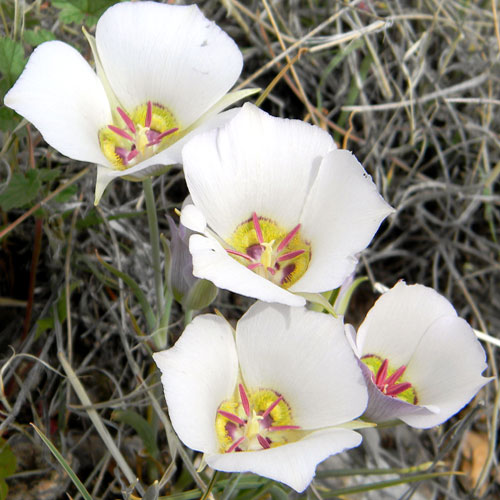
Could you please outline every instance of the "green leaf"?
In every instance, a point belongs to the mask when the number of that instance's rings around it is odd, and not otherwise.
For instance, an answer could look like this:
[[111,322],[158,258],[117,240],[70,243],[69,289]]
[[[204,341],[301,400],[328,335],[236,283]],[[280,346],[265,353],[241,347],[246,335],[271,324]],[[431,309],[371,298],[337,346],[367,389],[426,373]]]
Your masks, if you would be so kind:
[[0,479],[0,500],[4,500],[7,498],[8,492],[8,486],[5,480],[4,479]]
[[78,191],[78,186],[76,185],[71,185],[62,191],[56,196],[52,199],[57,203],[64,203],[70,200]]
[[155,433],[153,428],[144,417],[132,410],[115,410],[112,414],[112,419],[126,424],[132,427],[140,437],[149,455],[155,458],[159,458],[159,450],[156,443]]
[[23,34],[23,38],[25,42],[33,47],[35,47],[46,41],[54,40],[57,38],[51,31],[37,27],[33,30],[25,30]]
[[32,423],[30,424],[35,430],[45,444],[64,469],[72,481],[75,485],[82,496],[86,500],[92,500],[92,498],[87,490],[83,484],[76,475],[64,458],[57,449],[47,437]]
[[96,24],[98,19],[107,8],[116,3],[118,3],[117,0],[53,0],[51,4],[60,10],[59,17],[60,21],[67,24],[72,23],[82,23],[85,19],[85,24],[88,26],[92,26]]
[[36,323],[37,329],[36,327],[35,339],[38,339],[44,332],[48,330],[52,330],[54,327],[54,319],[51,317],[46,317],[44,318],[40,318]]
[[0,38],[0,71],[7,84],[7,89],[13,85],[23,70],[26,62],[24,55],[24,50],[21,44],[7,37]]
[[49,182],[53,181],[57,179],[61,176],[61,170],[57,168],[49,169],[51,168],[38,168],[37,171],[41,182]]
[[0,437],[0,478],[2,479],[11,475],[15,472],[17,466],[16,457],[12,451],[7,441]]
[[26,205],[35,199],[41,186],[39,175],[37,170],[29,169],[25,176],[22,172],[17,172],[13,174],[10,182],[6,189],[0,194],[0,206],[4,211],[8,211],[14,208],[20,208]]

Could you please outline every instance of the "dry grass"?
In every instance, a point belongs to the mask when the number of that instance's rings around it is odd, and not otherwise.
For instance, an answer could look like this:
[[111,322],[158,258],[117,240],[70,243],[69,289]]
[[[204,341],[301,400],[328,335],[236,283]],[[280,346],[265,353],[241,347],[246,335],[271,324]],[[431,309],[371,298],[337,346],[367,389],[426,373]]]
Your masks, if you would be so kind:
[[[231,35],[243,50],[245,65],[240,85],[266,88],[288,63],[293,62],[269,93],[261,107],[275,115],[312,121],[330,132],[340,145],[354,152],[397,212],[382,226],[369,249],[361,257],[358,274],[367,274],[372,282],[391,286],[399,279],[431,285],[447,297],[474,328],[498,338],[500,334],[500,202],[499,23],[494,1],[425,0],[408,2],[294,0],[272,1],[208,0],[197,2],[201,9]],[[57,353],[63,352],[86,390],[98,415],[144,485],[165,473],[163,494],[169,494],[169,484],[177,484],[177,491],[196,487],[188,472],[190,453],[172,463],[165,437],[160,431],[157,468],[148,460],[136,432],[113,411],[132,409],[155,423],[161,412],[153,410],[151,397],[160,399],[141,312],[128,290],[101,267],[95,254],[134,277],[151,300],[153,296],[150,250],[140,186],[122,181],[115,182],[96,211],[93,207],[94,170],[78,181],[78,193],[64,204],[45,202],[43,216],[28,217],[4,237],[0,254],[0,362],[3,383],[0,430],[18,457],[18,471],[9,482],[12,498],[64,498],[64,492],[77,493],[28,424],[33,421],[56,445],[95,498],[117,498],[126,480],[96,432],[88,410],[75,396]],[[432,431],[420,432],[404,427],[367,433],[364,447],[324,465],[322,471],[342,468],[409,467],[427,462],[442,463],[446,469],[467,471],[465,478],[451,476],[364,494],[355,498],[493,498],[500,493],[496,447],[497,384],[489,384],[462,416]],[[68,179],[84,167],[49,149],[35,129],[23,127],[13,135],[5,132],[2,159],[27,170],[31,154],[36,165],[60,166]],[[181,172],[176,170],[155,180],[161,230],[168,235],[166,218],[187,194]],[[90,55],[78,26],[58,23],[57,10],[38,1],[30,15],[43,27]],[[215,306],[230,318],[238,318],[251,301],[221,292]],[[349,320],[359,322],[377,295],[365,284],[356,294]],[[352,478],[318,480],[309,498],[329,498],[321,487],[366,483],[366,475]],[[182,331],[182,310],[175,305],[170,332],[173,341]],[[495,348],[488,344],[490,373],[496,375]],[[8,26],[13,21],[7,16],[15,2],[4,0],[3,13]],[[23,215],[21,210],[2,215],[5,225]],[[36,333],[41,318],[51,318],[51,329]],[[238,498],[266,498],[259,489]],[[26,302],[32,307],[31,320],[25,328]],[[207,484],[209,478],[191,473],[199,485]],[[37,241],[41,243],[39,260],[32,257]],[[485,458],[474,458],[470,449],[484,451]]]

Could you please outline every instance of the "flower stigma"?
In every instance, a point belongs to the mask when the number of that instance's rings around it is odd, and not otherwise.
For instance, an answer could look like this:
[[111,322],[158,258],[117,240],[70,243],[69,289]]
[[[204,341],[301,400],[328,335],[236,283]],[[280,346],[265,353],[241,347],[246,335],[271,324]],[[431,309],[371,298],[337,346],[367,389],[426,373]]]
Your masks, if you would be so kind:
[[229,242],[232,248],[226,248],[227,252],[233,257],[248,268],[263,277],[284,288],[288,288],[300,278],[307,270],[311,257],[311,251],[310,244],[300,237],[300,223],[289,231],[284,230],[273,221],[264,217],[260,217],[254,212],[251,218],[237,227]]
[[406,369],[405,364],[396,369],[389,368],[389,361],[373,354],[369,354],[362,357],[361,360],[371,371],[372,380],[380,391],[387,396],[395,397],[411,404],[417,404],[418,398],[415,390],[411,383],[400,380]]
[[140,105],[130,114],[117,106],[114,123],[100,130],[98,136],[101,149],[106,157],[116,169],[121,170],[128,168],[156,154],[172,143],[172,137],[179,129],[177,122],[169,110],[159,104],[148,101],[147,104]]
[[282,395],[268,389],[261,389],[248,395],[243,385],[239,384],[237,397],[231,400],[225,401],[218,408],[215,422],[216,434],[219,441],[221,453],[225,453],[245,451],[256,451],[282,445],[297,439],[296,432],[300,427],[293,424],[290,408]]

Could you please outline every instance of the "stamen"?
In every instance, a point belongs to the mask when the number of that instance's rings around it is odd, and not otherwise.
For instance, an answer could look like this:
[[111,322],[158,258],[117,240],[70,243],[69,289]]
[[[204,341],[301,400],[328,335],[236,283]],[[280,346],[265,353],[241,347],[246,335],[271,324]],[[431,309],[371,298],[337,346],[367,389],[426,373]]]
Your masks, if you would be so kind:
[[376,375],[375,380],[375,384],[378,386],[382,384],[385,380],[387,375],[388,365],[388,359],[385,359],[381,365]]
[[252,218],[255,230],[259,242],[261,245],[264,241],[262,231],[261,229],[259,220],[255,211],[252,215]]
[[252,270],[257,268],[262,265],[259,261],[258,263],[254,263],[247,265],[248,269]]
[[412,387],[412,383],[405,382],[404,383],[388,386],[386,391],[385,392],[386,395],[391,396],[395,396],[407,390]]
[[271,426],[267,429],[270,431],[278,431],[291,430],[295,430],[300,429],[300,426],[290,425],[284,425],[280,426]]
[[262,415],[262,419],[263,418],[267,417],[274,408],[278,405],[281,400],[283,400],[283,396],[281,395],[268,407]]
[[269,441],[259,434],[257,434],[257,438],[259,442],[260,445],[265,449],[269,449],[270,447]]
[[158,135],[157,137],[147,144],[147,146],[150,146],[155,145],[159,143],[163,140],[163,138],[177,131],[178,129],[179,128],[175,128],[168,130]]
[[277,253],[279,253],[284,249],[299,230],[301,226],[301,224],[299,224],[289,232],[281,242],[277,248]]
[[287,260],[290,260],[298,256],[303,254],[306,251],[302,249],[301,250],[297,250],[295,251],[289,252],[278,257],[277,261],[280,262]]
[[[230,249],[226,249],[226,251],[230,254],[232,254],[241,257],[250,261],[252,260],[249,256],[240,252]],[[259,263],[258,265],[260,265]]]
[[231,445],[226,452],[227,453],[229,453],[233,451],[246,439],[245,436],[243,436],[240,438]]
[[401,377],[406,369],[406,365],[402,365],[401,367],[396,370],[393,374],[386,379],[385,383],[389,385],[391,385],[395,384],[400,377]]
[[131,136],[125,131],[113,125],[108,125],[108,128],[115,133],[120,136],[132,142],[134,142],[134,138]]
[[136,149],[131,151],[130,152],[127,157],[127,161],[129,162],[134,159],[138,154],[139,156],[139,151]]
[[218,410],[218,413],[229,420],[237,424],[241,425],[245,425],[247,423],[246,422],[236,415],[232,413],[224,411],[225,410]]
[[244,388],[242,384],[239,384],[239,392],[243,407],[245,412],[247,416],[250,416],[250,406],[248,398]]
[[124,121],[131,132],[135,134],[136,132],[135,126],[132,120],[127,114],[126,112],[119,107],[117,107],[117,110],[121,117]]
[[148,101],[147,106],[147,108],[145,120],[145,126],[146,128],[150,128],[152,119],[152,105],[151,101]]

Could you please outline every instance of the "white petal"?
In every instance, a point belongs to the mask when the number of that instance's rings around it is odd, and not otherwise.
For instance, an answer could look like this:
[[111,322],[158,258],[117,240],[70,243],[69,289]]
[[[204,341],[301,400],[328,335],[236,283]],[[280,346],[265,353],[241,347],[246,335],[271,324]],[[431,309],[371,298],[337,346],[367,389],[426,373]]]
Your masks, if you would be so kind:
[[203,315],[195,318],[187,327],[175,346],[168,350],[155,353],[153,357],[162,374],[161,378],[172,424],[180,439],[190,448],[204,452],[215,453],[219,447],[215,429],[215,420],[217,409],[221,402],[232,397],[236,384],[238,369],[238,362],[231,328],[225,320],[214,315]]
[[255,303],[238,322],[236,341],[242,377],[250,391],[268,387],[282,395],[291,408],[294,424],[306,430],[336,425],[352,420],[357,417],[366,409],[367,393],[363,377],[355,357],[346,340],[342,321],[326,314],[274,304]]
[[299,441],[274,448],[252,452],[241,452],[210,455],[206,455],[206,463],[215,469],[228,472],[251,472],[286,484],[298,492],[302,492],[307,487],[314,477],[317,464],[334,454],[358,446],[361,442],[361,435],[353,431],[344,429],[327,429],[311,433]]
[[302,236],[311,242],[312,256],[307,272],[291,287],[294,291],[321,292],[338,287],[353,270],[357,261],[355,255],[368,246],[380,224],[393,210],[383,199],[378,192],[376,187],[361,165],[348,150],[335,150],[326,155],[321,164],[318,174],[307,199],[301,219],[302,227]]
[[403,282],[399,282],[390,290],[381,296],[369,312],[358,330],[357,339],[358,348],[362,355],[373,354],[389,359],[389,363],[396,368],[407,364],[415,349],[429,326],[440,317],[447,316],[456,317],[456,312],[452,305],[442,296],[432,289],[421,285],[407,285]]
[[227,239],[239,224],[250,218],[253,212],[273,220],[286,229],[290,230],[297,225],[307,193],[315,177],[322,156],[335,146],[331,138],[325,131],[300,121],[275,118],[247,103],[230,123],[216,131],[198,135],[186,145],[183,151],[184,169],[189,190],[195,204],[205,214],[209,226],[222,238]]
[[111,115],[107,98],[101,83],[85,59],[73,47],[58,41],[51,41],[42,44],[36,48],[29,60],[25,69],[12,89],[5,96],[4,103],[33,123],[39,130],[47,143],[63,154],[73,159],[105,165],[110,165],[99,147],[98,130],[111,122]]
[[277,302],[294,306],[304,306],[306,300],[283,289],[248,269],[229,256],[222,246],[214,238],[197,235],[191,235],[189,242],[189,249],[193,257],[193,273],[196,277],[210,280],[217,286],[246,296],[253,297],[269,302]]
[[451,316],[438,319],[432,323],[421,340],[408,364],[404,377],[413,384],[420,404],[437,406],[440,410],[439,414],[430,416],[410,415],[402,419],[411,426],[426,428],[442,423],[456,413],[471,400],[481,387],[491,380],[480,375],[487,367],[484,351],[472,330],[465,320]]
[[152,2],[120,3],[107,10],[99,20],[96,30],[96,42],[100,58],[107,77],[121,104],[129,111],[149,100],[160,103],[168,108],[184,128],[193,122],[222,97],[233,85],[241,72],[242,56],[236,44],[214,23],[205,18],[196,6],[184,6],[164,5]]
[[181,224],[189,229],[200,233],[204,233],[206,226],[206,221],[203,215],[200,210],[192,204],[188,204],[182,208],[181,217]]

